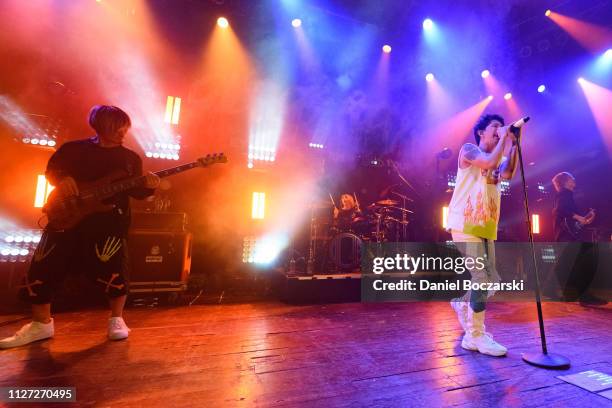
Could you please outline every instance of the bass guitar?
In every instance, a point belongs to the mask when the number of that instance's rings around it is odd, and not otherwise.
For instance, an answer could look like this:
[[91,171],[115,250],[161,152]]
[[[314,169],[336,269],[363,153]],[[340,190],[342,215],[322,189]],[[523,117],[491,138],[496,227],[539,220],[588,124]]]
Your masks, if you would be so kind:
[[[139,176],[127,178],[125,172],[115,172],[94,181],[83,183],[77,183],[79,194],[75,196],[64,196],[56,188],[51,192],[42,210],[48,221],[46,228],[55,231],[60,231],[74,227],[84,218],[90,214],[112,210],[114,206],[103,201],[119,193],[143,186],[145,181],[145,176]],[[195,161],[153,173],[162,178],[166,177],[199,167],[207,167],[214,164],[227,162],[227,157],[222,153],[205,155]]]

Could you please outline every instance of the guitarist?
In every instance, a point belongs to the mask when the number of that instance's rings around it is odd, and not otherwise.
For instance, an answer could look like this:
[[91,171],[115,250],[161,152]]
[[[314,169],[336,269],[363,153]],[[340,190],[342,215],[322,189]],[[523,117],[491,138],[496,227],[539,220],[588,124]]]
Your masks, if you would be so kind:
[[595,216],[595,212],[591,209],[586,215],[582,216],[578,214],[578,210],[574,200],[573,192],[576,186],[575,178],[569,172],[562,172],[555,175],[552,180],[553,185],[557,193],[554,204],[553,215],[553,226],[555,241],[560,242],[568,242],[579,241],[579,228],[574,227],[578,224],[580,227],[593,223]]
[[605,305],[607,302],[591,294],[588,289],[593,280],[597,267],[598,252],[596,243],[581,242],[580,231],[583,226],[591,224],[595,218],[595,212],[592,208],[585,216],[580,215],[574,200],[573,192],[576,186],[575,178],[569,172],[562,172],[555,175],[552,180],[553,185],[557,193],[554,204],[553,213],[553,229],[556,242],[570,242],[561,253],[555,268],[555,273],[562,286],[562,301],[578,301],[584,306]]
[[[111,209],[107,211],[88,215],[74,227],[61,231],[46,229],[35,252],[19,296],[32,306],[32,322],[25,325],[13,336],[0,341],[0,348],[10,348],[52,337],[54,333],[54,322],[51,316],[51,304],[54,293],[62,282],[76,267],[85,272],[108,297],[111,313],[108,325],[108,339],[119,340],[128,338],[129,330],[122,317],[127,294],[127,274],[126,241],[130,218],[129,197],[140,199],[152,195],[160,180],[156,174],[148,173],[142,186],[124,193],[120,193],[105,201]],[[92,138],[65,143],[51,156],[46,169],[46,178],[55,186],[62,197],[79,196],[79,183],[91,182],[108,175],[118,173],[125,177],[142,176],[142,160],[137,154],[122,145],[131,124],[129,116],[122,110],[114,106],[99,105],[92,108],[89,115],[89,123],[96,133]]]

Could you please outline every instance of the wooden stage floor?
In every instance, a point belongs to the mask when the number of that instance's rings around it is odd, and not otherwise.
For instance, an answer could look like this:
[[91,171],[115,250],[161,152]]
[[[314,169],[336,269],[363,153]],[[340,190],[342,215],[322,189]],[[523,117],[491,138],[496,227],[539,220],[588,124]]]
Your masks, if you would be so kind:
[[[463,350],[460,346],[460,328],[449,305],[441,303],[347,304],[296,306],[270,302],[262,303],[126,310],[126,320],[132,331],[129,340],[109,343],[105,338],[107,312],[94,310],[56,314],[56,338],[17,349],[0,351],[0,386],[76,386],[78,403],[68,406],[201,407],[231,406],[412,407],[462,406],[509,407],[587,407],[612,406],[611,401],[559,380],[555,376],[593,369],[612,374],[612,308],[588,309],[575,304],[544,304],[550,351],[565,355],[573,361],[571,369],[559,372],[530,367],[521,360],[521,352],[540,349],[535,306],[531,304],[489,304],[488,329],[510,351],[506,358],[494,358]],[[24,321],[0,325],[0,337],[12,334]]]

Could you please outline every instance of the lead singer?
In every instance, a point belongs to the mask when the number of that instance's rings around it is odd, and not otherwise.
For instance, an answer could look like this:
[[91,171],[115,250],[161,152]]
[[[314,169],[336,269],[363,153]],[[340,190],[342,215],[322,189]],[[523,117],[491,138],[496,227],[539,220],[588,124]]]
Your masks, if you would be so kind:
[[[470,269],[471,281],[480,283],[500,281],[495,265],[495,256],[494,243],[496,239],[500,213],[501,190],[500,179],[509,180],[515,175],[517,164],[517,155],[516,136],[511,132],[509,127],[504,127],[504,119],[495,113],[482,116],[475,125],[474,132],[476,144],[467,143],[462,146],[459,154],[456,184],[449,208],[448,227],[457,246],[465,257],[486,257],[485,269]],[[485,330],[485,311],[487,298],[493,295],[494,291],[478,290],[470,290],[461,297],[450,302],[465,333],[461,345],[465,349],[493,356],[504,356],[508,350],[493,339],[492,335]]]

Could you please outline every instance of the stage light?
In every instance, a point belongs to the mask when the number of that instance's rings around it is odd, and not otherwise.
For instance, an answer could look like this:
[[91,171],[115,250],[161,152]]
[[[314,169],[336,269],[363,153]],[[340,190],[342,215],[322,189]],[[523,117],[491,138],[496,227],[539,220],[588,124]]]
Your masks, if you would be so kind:
[[251,162],[250,161],[247,165],[248,168],[251,169],[253,168],[253,163]]
[[432,73],[428,73],[425,77],[426,81],[430,82],[434,80],[434,75]]
[[542,84],[538,86],[537,90],[539,93],[543,93],[546,89],[546,86]]
[[393,50],[392,49],[390,45],[385,44],[384,46],[383,44],[382,50],[383,52],[388,54],[389,53]]
[[44,175],[37,175],[37,182],[34,205],[35,208],[42,208],[46,202],[49,195],[54,188],[46,179]]
[[579,77],[577,80],[578,83],[583,84],[585,81],[586,80],[582,77]]
[[540,232],[540,228],[539,215],[537,214],[532,214],[532,233],[535,234],[539,234]]
[[219,17],[217,20],[217,25],[222,28],[226,28],[230,25],[229,24],[228,20],[224,17]]
[[604,53],[604,58],[608,59],[612,59],[612,49],[607,49]]
[[486,69],[481,72],[481,76],[482,78],[486,78],[490,75],[490,71]]
[[443,229],[447,229],[447,224],[449,211],[449,207],[448,206],[444,206],[442,209],[442,227]]
[[297,18],[294,18],[291,23],[294,28],[296,28],[300,27],[302,23],[301,19]]
[[52,140],[49,140],[48,142],[48,146],[53,147],[56,145],[56,142]]
[[548,8],[545,12],[545,16],[548,16],[546,17],[550,16],[551,12],[550,8],[549,10]]
[[164,122],[171,124],[178,125],[179,121],[181,105],[181,97],[168,96],[167,98],[166,109],[164,118]]
[[35,138],[33,138],[30,143],[33,145],[37,145],[39,143],[39,139]]
[[433,21],[430,19],[428,18],[423,21],[423,29],[427,30],[431,30],[433,27]]
[[265,215],[265,192],[253,192],[252,201],[252,219],[264,219]]
[[5,237],[5,242],[10,243],[12,243],[14,241],[14,237],[11,235],[9,235]]
[[508,93],[505,94],[504,97],[505,100],[510,100],[512,98],[512,94],[508,92]]
[[489,101],[493,99],[494,98],[493,95],[489,95],[486,99],[490,100]]

